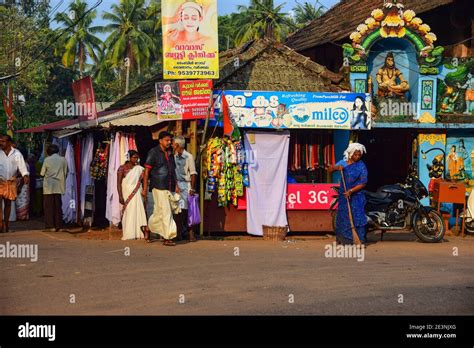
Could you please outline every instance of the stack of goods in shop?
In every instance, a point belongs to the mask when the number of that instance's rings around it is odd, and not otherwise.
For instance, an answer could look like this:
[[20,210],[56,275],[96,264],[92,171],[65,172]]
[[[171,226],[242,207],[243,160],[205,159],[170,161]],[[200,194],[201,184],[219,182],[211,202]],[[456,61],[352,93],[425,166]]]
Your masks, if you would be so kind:
[[105,178],[107,175],[108,163],[108,159],[109,145],[107,144],[103,149],[101,145],[96,151],[96,153],[91,163],[90,170],[91,177],[95,180],[99,180]]
[[211,138],[207,145],[206,159],[207,179],[206,191],[211,194],[217,191],[217,198],[219,207],[227,206],[230,202],[235,206],[237,206],[238,197],[244,196],[244,187],[248,187],[249,183],[248,172],[248,166],[246,162],[244,146],[242,140],[234,140],[227,138]]
[[296,131],[291,134],[289,164],[289,170],[295,177],[299,177],[301,181],[312,183],[326,183],[327,170],[330,166],[335,164],[335,159],[333,139],[333,134],[329,132],[301,131]]

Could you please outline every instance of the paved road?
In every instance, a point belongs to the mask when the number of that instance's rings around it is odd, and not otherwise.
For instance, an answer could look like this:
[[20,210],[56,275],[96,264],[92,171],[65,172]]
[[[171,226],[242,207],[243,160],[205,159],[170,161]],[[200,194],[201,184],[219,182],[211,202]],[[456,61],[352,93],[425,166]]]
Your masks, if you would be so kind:
[[[208,240],[165,248],[159,243],[146,244],[142,241],[98,240],[85,240],[66,233],[47,233],[35,231],[0,234],[0,244],[38,243],[40,256],[36,263],[26,259],[0,258],[0,314],[42,315],[115,314],[177,315],[266,314],[407,314],[411,315],[432,314],[443,315],[474,314],[474,238],[449,237],[449,241],[441,244],[422,244],[404,236],[368,246],[363,263],[353,258],[325,258],[325,246],[333,242],[330,238],[271,243],[258,240]],[[129,248],[130,256],[125,255],[125,248]],[[454,247],[459,256],[453,256]]]

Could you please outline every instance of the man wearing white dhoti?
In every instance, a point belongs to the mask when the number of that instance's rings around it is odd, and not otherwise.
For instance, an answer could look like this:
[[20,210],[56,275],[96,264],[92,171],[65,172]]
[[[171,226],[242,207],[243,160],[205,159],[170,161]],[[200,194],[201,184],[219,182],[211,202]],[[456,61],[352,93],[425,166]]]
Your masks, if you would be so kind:
[[171,150],[172,135],[167,132],[161,132],[159,136],[159,145],[149,151],[145,166],[144,182],[142,195],[146,198],[149,186],[153,193],[154,207],[153,214],[149,217],[148,225],[151,232],[160,234],[164,239],[164,245],[169,246],[175,246],[173,240],[177,235],[177,227],[173,217],[173,213],[179,213],[179,207],[176,207],[176,199],[174,194],[180,192],[176,179],[174,156]]

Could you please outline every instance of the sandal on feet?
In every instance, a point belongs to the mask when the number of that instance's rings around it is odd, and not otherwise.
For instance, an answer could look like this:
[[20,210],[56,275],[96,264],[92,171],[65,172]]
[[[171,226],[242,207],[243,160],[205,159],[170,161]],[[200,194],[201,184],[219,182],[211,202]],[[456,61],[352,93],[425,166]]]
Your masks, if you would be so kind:
[[150,231],[148,230],[147,226],[141,226],[140,228],[142,232],[144,235],[145,240],[147,243],[151,243],[150,235]]
[[163,244],[163,245],[168,246],[174,246],[177,244],[171,240],[165,240]]

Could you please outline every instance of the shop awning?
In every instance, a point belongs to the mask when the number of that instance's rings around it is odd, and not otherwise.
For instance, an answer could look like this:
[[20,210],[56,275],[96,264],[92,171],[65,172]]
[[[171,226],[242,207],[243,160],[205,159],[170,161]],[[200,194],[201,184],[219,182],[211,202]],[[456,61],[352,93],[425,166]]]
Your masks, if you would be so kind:
[[36,127],[27,128],[27,129],[18,130],[17,133],[39,133],[47,131],[52,131],[74,126],[79,125],[79,123],[78,119],[65,119],[67,120],[62,120],[46,124],[41,125]]
[[106,123],[101,123],[101,126],[105,127],[116,126],[141,126],[148,127],[153,126],[163,121],[157,120],[157,114],[152,112],[144,112],[139,114],[132,116],[120,118],[110,121]]
[[144,126],[146,127],[153,126],[161,122],[158,120],[156,112],[156,102],[151,102],[140,105],[122,110],[110,113],[105,116],[99,118],[99,126],[106,128],[113,126]]

